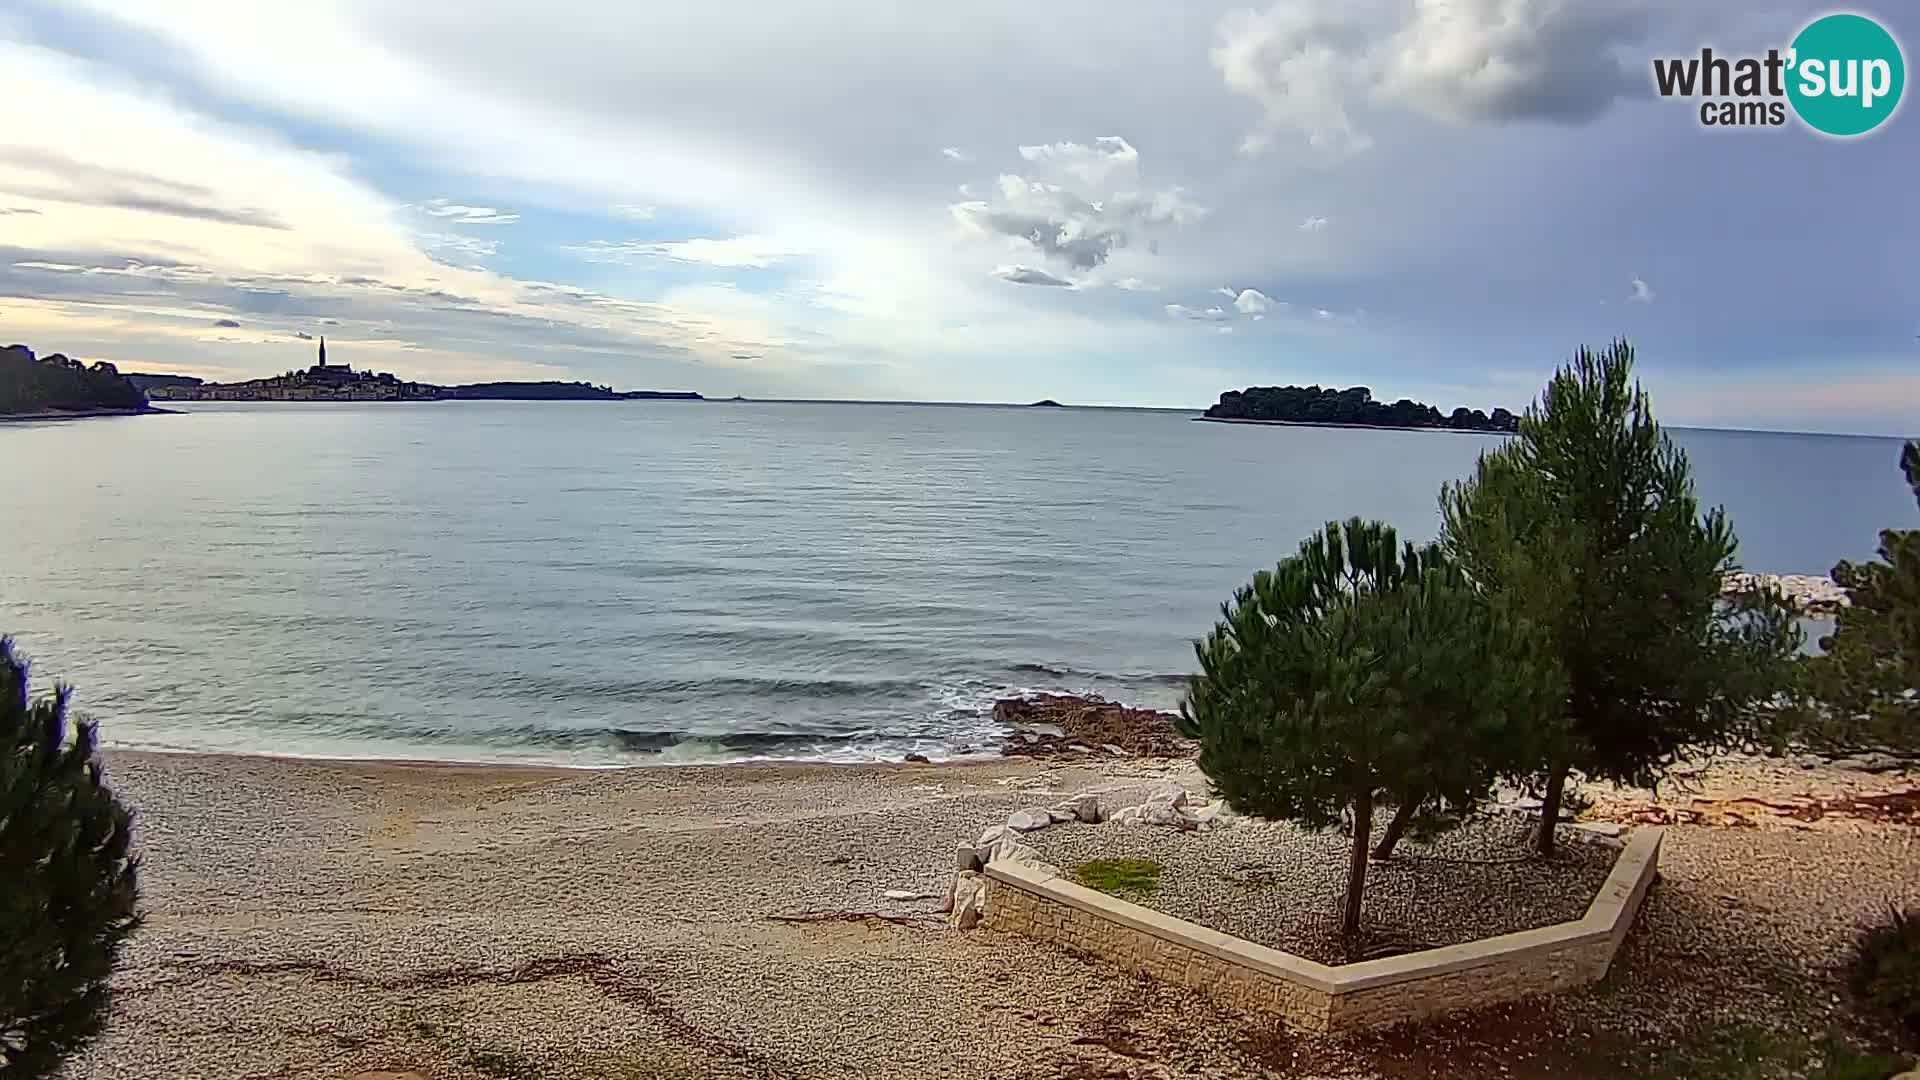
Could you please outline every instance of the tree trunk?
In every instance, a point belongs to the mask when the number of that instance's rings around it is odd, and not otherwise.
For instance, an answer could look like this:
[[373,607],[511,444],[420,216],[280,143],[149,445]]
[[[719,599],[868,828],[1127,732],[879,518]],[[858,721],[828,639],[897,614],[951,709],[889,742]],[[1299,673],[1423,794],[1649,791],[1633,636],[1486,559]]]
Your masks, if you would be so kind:
[[1414,793],[1403,798],[1388,826],[1379,844],[1374,848],[1372,856],[1374,860],[1385,861],[1390,859],[1397,844],[1404,834],[1415,813],[1424,800],[1424,793]]
[[1547,786],[1543,795],[1540,826],[1536,836],[1536,851],[1543,856],[1551,856],[1555,849],[1555,832],[1559,819],[1568,767],[1556,762],[1550,768]]
[[1356,797],[1353,806],[1353,836],[1346,897],[1342,920],[1342,937],[1350,940],[1359,932],[1361,903],[1367,866],[1373,807],[1373,794],[1369,789]]

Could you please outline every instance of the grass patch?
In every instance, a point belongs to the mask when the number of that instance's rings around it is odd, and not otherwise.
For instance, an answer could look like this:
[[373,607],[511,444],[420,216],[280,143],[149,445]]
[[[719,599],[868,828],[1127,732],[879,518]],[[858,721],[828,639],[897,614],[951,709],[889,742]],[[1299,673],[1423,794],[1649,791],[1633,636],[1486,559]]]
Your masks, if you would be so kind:
[[1157,893],[1162,869],[1159,864],[1150,860],[1134,858],[1089,860],[1074,867],[1073,878],[1082,884],[1108,894],[1125,897],[1148,897]]

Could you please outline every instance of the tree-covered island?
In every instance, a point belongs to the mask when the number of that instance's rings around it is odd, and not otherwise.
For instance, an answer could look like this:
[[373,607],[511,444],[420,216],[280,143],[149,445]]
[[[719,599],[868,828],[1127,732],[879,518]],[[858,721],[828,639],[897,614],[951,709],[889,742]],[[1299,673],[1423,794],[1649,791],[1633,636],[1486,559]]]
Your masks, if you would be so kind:
[[1418,428],[1509,433],[1518,430],[1518,418],[1505,408],[1495,408],[1490,416],[1478,409],[1457,408],[1447,415],[1430,405],[1403,398],[1390,404],[1373,401],[1369,387],[1355,387],[1339,390],[1314,386],[1250,387],[1242,391],[1225,391],[1216,405],[1209,407],[1200,419],[1225,422],[1274,423],[1401,428]]

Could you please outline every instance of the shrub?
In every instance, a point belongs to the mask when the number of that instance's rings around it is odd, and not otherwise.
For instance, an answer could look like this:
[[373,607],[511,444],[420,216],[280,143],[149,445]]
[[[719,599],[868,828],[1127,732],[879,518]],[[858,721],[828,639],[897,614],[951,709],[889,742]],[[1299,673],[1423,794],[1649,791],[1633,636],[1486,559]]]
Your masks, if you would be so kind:
[[29,1078],[51,1075],[64,1058],[102,1030],[108,1011],[110,974],[123,942],[137,925],[136,861],[129,855],[131,816],[103,783],[93,724],[80,720],[68,739],[67,687],[35,702],[29,698],[27,665],[15,656],[10,639],[0,638],[0,864],[8,877],[0,893],[0,1076]]
[[1889,921],[1862,934],[1856,945],[1852,961],[1851,986],[1862,1000],[1901,1023],[1912,1033],[1920,1036],[1920,909],[1903,910],[1891,904]]
[[[1816,744],[1853,748],[1870,745],[1920,753],[1920,529],[1886,529],[1880,535],[1879,558],[1858,565],[1844,560],[1832,570],[1833,579],[1848,591],[1850,603],[1838,612],[1834,633],[1820,642],[1825,654],[1808,662],[1806,685],[1815,703],[1803,737]],[[1902,447],[1901,464],[1916,499],[1920,502],[1920,443],[1910,442]]]
[[1551,737],[1537,771],[1544,788],[1539,850],[1550,853],[1569,771],[1644,787],[1689,749],[1738,743],[1757,732],[1787,681],[1801,641],[1788,604],[1775,592],[1722,600],[1723,576],[1735,568],[1736,536],[1720,510],[1700,513],[1686,457],[1655,424],[1647,396],[1632,379],[1633,348],[1622,340],[1602,354],[1581,349],[1522,418],[1518,438],[1480,458],[1474,477],[1442,490],[1443,544],[1479,590],[1508,602],[1548,629],[1567,692],[1542,720]]
[[1543,712],[1562,691],[1543,647],[1524,619],[1508,618],[1473,595],[1437,546],[1401,545],[1391,527],[1355,519],[1329,525],[1273,570],[1261,572],[1223,608],[1223,619],[1196,648],[1201,672],[1192,679],[1178,725],[1202,743],[1198,762],[1218,792],[1240,811],[1325,828],[1351,816],[1353,845],[1343,912],[1343,934],[1357,932],[1371,829],[1376,805],[1464,807],[1485,796],[1497,774],[1534,755],[1528,721]]

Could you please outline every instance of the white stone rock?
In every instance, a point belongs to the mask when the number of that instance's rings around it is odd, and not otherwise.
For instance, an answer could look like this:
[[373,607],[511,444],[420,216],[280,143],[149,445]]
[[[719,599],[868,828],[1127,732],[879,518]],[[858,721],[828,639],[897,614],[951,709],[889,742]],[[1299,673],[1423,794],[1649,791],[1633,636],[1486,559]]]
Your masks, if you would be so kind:
[[1151,801],[1138,808],[1140,813],[1140,819],[1144,824],[1179,828],[1183,826],[1183,817],[1179,809],[1175,805],[1165,802]]
[[898,889],[889,889],[884,892],[885,899],[896,901],[912,901],[936,898],[937,894],[924,893],[912,890]]
[[1010,832],[1004,825],[994,825],[984,830],[975,843],[975,848],[981,851],[989,850],[1003,837]]
[[1150,794],[1147,803],[1163,803],[1177,809],[1188,805],[1190,797],[1186,789],[1179,784],[1170,782],[1157,785]]
[[1108,820],[1114,823],[1133,825],[1143,824],[1142,813],[1142,808],[1138,806],[1128,806],[1115,811]]
[[1127,752],[1121,747],[1115,744],[1103,744],[1102,748],[1112,755],[1118,757],[1123,757],[1127,756]]
[[1015,832],[1022,833],[1032,832],[1049,827],[1054,820],[1049,810],[1038,808],[1030,808],[1017,811],[1009,815],[1006,821],[1006,828]]
[[1053,824],[1063,824],[1077,822],[1077,816],[1071,808],[1053,807],[1049,812]]
[[953,886],[949,917],[950,929],[967,930],[976,927],[984,913],[986,893],[985,882],[977,872],[967,871],[956,875]]
[[[1053,810],[1056,820],[1074,820],[1090,824],[1098,824],[1103,818],[1098,795],[1091,793],[1083,793],[1072,797],[1056,805]],[[1062,819],[1059,815],[1064,812],[1070,817]]]
[[986,856],[987,863],[1006,861],[1023,862],[1038,861],[1038,852],[1033,848],[1021,842],[1013,836],[1008,836],[1001,839]]

